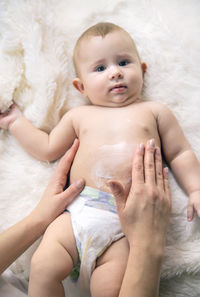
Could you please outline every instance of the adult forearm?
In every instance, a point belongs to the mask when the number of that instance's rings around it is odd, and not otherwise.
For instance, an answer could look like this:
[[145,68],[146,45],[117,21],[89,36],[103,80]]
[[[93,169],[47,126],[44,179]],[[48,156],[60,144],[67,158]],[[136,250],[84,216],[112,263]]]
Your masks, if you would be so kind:
[[48,159],[49,141],[49,137],[48,134],[43,131],[40,130],[33,126],[31,122],[27,120],[23,115],[16,120],[9,126],[9,130],[12,134],[26,151],[34,157],[43,161],[49,160]]
[[160,278],[160,274],[162,261],[162,253],[150,252],[152,248],[147,246],[146,248],[136,247],[133,246],[130,250],[130,252],[126,270],[120,292],[119,297],[154,297],[158,296]]
[[24,219],[12,227],[5,231],[0,234],[0,274],[28,248],[30,246],[40,237],[45,230],[45,226],[43,226],[39,221],[38,223],[30,216]]

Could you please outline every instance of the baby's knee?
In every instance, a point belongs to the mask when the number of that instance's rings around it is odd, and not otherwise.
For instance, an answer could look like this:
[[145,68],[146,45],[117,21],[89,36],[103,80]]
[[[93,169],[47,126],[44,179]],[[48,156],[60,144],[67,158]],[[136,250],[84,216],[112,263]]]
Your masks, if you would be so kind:
[[30,274],[31,278],[38,279],[39,283],[41,277],[43,282],[47,282],[56,280],[57,281],[61,281],[67,277],[70,273],[72,270],[74,264],[71,255],[64,249],[62,245],[58,244],[55,240],[48,244],[50,245],[42,244],[40,245],[38,249],[33,256],[31,262],[31,267]]

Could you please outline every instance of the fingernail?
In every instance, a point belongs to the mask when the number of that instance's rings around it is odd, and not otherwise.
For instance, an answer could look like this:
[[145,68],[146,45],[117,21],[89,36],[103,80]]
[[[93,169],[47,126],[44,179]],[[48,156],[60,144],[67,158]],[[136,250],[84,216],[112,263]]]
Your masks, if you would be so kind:
[[158,146],[156,149],[156,153],[159,157],[161,153],[160,152],[160,148]]
[[149,142],[149,145],[154,148],[155,144],[155,140],[153,139],[152,138]]
[[168,175],[169,171],[168,167],[164,167],[166,168],[163,168],[163,174],[164,178],[168,180]]
[[144,150],[144,144],[142,142],[139,146],[140,153],[141,152],[145,151]]
[[73,147],[76,143],[77,141],[77,139],[76,137],[73,143]]
[[81,179],[77,181],[76,182],[76,187],[78,188],[82,188],[84,185],[84,181],[85,180]]
[[165,167],[163,170],[165,177],[168,178],[168,171],[169,173],[168,167]]

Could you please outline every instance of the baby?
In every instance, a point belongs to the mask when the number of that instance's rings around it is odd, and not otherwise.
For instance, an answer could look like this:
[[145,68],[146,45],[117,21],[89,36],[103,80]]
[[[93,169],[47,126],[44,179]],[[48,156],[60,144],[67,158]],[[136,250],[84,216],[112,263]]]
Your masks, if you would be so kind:
[[24,148],[33,156],[44,161],[53,161],[60,157],[72,144],[75,138],[80,139],[80,145],[71,169],[70,178],[70,183],[83,177],[86,183],[86,187],[76,201],[57,219],[49,226],[38,249],[34,255],[32,261],[30,277],[29,296],[64,296],[62,280],[68,276],[74,267],[80,264],[80,273],[76,283],[81,285],[82,290],[88,291],[94,297],[114,297],[118,296],[126,265],[128,253],[128,244],[122,233],[116,210],[115,202],[108,185],[108,180],[119,180],[128,192],[131,181],[131,164],[134,151],[138,143],[145,143],[150,139],[149,145],[161,147],[166,160],[171,168],[178,181],[189,196],[187,215],[190,222],[193,218],[195,209],[200,217],[200,165],[173,114],[164,104],[142,100],[141,95],[146,64],[142,63],[133,40],[127,32],[120,27],[110,23],[100,23],[85,31],[77,41],[74,51],[73,59],[77,77],[73,81],[73,86],[91,101],[92,105],[77,107],[66,113],[58,124],[49,135],[33,126],[21,113],[16,105],[12,106],[10,111],[0,115],[0,126],[10,131]]

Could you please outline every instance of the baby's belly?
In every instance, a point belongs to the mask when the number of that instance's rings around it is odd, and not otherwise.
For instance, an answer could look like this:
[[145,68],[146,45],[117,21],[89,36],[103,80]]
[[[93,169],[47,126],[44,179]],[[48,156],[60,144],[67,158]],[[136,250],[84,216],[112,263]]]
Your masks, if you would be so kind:
[[136,148],[136,143],[118,142],[120,143],[109,145],[101,145],[92,149],[88,147],[85,151],[84,147],[80,147],[71,169],[70,182],[72,182],[80,178],[84,178],[87,186],[97,188],[103,191],[110,192],[107,182],[110,180],[116,180],[121,182],[127,191],[129,190],[131,183],[131,178],[132,162],[133,158]]

